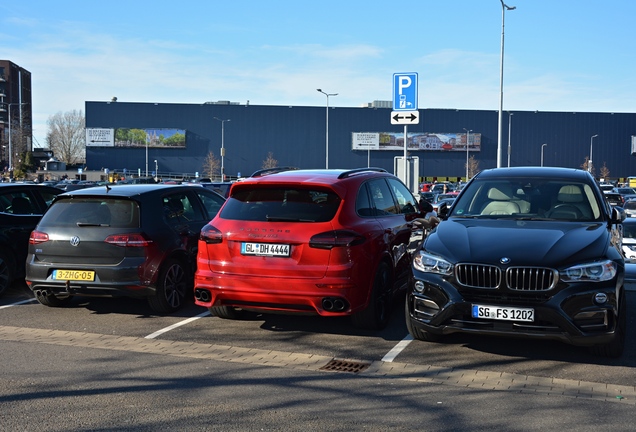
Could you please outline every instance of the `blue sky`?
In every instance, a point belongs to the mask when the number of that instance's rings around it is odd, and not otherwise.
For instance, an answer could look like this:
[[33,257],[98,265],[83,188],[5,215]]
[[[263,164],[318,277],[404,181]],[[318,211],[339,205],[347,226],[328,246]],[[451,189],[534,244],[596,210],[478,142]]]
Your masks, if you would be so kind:
[[[498,110],[502,3],[498,0],[418,0],[409,2],[326,0],[319,2],[295,1],[163,1],[111,0],[107,2],[27,0],[0,3],[0,59],[10,60],[33,73],[34,146],[46,146],[47,119],[59,111],[84,110],[84,101],[106,101],[115,96],[122,102],[197,103],[222,100],[260,105],[324,106],[326,97],[316,91],[317,87],[339,95],[329,99],[332,106],[355,107],[373,100],[392,100],[392,73],[417,72],[419,76],[419,108],[446,108]],[[506,0],[517,9],[505,13],[504,110],[620,112],[636,112],[636,36],[633,23],[636,16],[636,0]]]

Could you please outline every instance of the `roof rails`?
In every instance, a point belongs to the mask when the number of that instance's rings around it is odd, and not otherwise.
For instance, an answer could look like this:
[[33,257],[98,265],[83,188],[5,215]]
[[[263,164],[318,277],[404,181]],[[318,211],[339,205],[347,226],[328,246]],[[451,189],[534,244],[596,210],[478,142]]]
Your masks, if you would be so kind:
[[346,171],[341,173],[338,177],[338,179],[341,179],[346,178],[358,173],[371,171],[374,172],[387,172],[386,170],[382,168],[372,167],[367,167],[365,168],[358,168]]
[[249,177],[260,177],[272,174],[290,170],[298,170],[298,168],[296,167],[277,167],[273,168],[268,168],[256,171]]

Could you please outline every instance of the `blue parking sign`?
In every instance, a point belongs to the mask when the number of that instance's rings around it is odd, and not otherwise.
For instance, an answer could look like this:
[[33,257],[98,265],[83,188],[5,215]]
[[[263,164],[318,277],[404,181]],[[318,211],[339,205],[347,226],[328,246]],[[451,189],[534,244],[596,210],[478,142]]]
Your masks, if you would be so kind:
[[411,111],[418,110],[418,73],[395,73],[393,76],[393,111]]

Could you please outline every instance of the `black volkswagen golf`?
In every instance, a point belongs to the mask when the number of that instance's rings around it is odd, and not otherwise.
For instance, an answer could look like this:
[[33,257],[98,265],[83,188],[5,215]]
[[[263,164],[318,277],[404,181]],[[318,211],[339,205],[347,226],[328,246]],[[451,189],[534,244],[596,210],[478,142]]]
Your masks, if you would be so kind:
[[440,215],[443,220],[419,247],[412,264],[412,279],[406,302],[407,328],[415,339],[433,341],[453,332],[550,339],[590,348],[598,354],[617,358],[623,351],[626,323],[626,304],[624,290],[624,259],[621,251],[623,211],[609,205],[592,176],[586,171],[562,168],[519,167],[486,170],[474,177],[461,193],[449,213]]
[[58,196],[30,236],[28,255],[26,262],[26,282],[40,303],[53,307],[65,305],[74,296],[123,296],[147,298],[152,309],[159,313],[173,312],[183,306],[185,299],[192,293],[198,240],[201,228],[216,215],[225,199],[213,191],[181,185],[138,184],[95,187],[73,191]]

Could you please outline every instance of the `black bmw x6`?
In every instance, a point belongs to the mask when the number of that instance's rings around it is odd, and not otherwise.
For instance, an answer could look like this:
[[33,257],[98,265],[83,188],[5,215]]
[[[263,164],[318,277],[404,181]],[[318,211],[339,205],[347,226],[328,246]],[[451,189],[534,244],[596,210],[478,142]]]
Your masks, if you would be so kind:
[[442,222],[422,243],[412,262],[412,278],[406,302],[407,327],[415,339],[433,341],[453,332],[550,339],[581,346],[588,346],[598,354],[617,358],[623,351],[626,322],[626,304],[624,290],[624,260],[621,252],[623,211],[609,205],[592,176],[583,170],[559,168],[519,167],[486,170],[475,176],[458,197],[448,214],[440,214]]

